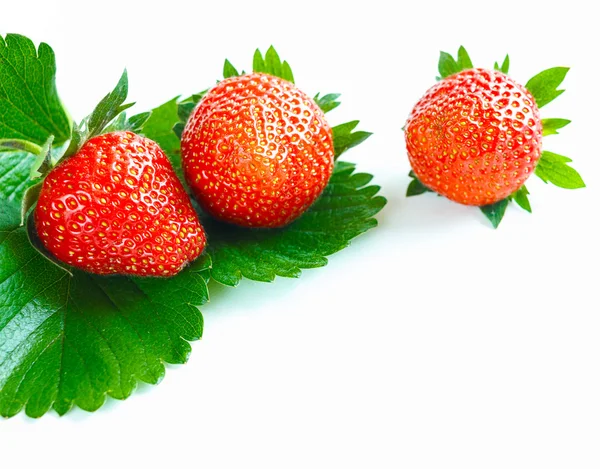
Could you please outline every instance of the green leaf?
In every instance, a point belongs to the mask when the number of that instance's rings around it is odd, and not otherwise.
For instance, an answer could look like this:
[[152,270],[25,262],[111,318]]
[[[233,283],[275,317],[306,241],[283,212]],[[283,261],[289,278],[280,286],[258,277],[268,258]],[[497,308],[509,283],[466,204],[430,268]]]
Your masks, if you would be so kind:
[[24,409],[30,417],[39,417],[51,408],[62,415],[74,405],[91,412],[104,404],[107,395],[117,399],[125,399],[133,392],[138,381],[157,384],[165,374],[164,363],[185,363],[190,353],[189,341],[199,339],[203,328],[202,316],[197,307],[208,300],[206,258],[171,279],[147,278],[101,277],[74,270],[72,276],[43,258],[30,244],[25,227],[20,226],[19,200],[28,184],[28,176],[33,157],[24,153],[8,152],[0,155],[0,198],[3,208],[0,214],[0,415],[10,417]]
[[54,52],[47,44],[41,43],[37,51],[31,39],[15,34],[8,34],[4,40],[0,35],[0,117],[0,140],[21,140],[34,143],[40,146],[46,141],[49,135],[54,135],[55,144],[59,145],[70,139],[71,129],[71,121],[60,100],[56,88],[55,80],[56,66]]
[[567,157],[544,150],[535,170],[535,174],[546,183],[549,182],[559,187],[567,189],[576,189],[585,187],[585,183],[577,171],[567,164],[573,161]]
[[121,112],[109,125],[104,128],[104,132],[107,133],[117,131],[122,131],[127,130],[127,126],[128,124],[127,119],[126,112]]
[[294,79],[292,71],[288,63],[284,61],[282,64],[278,54],[272,45],[267,51],[263,59],[262,54],[258,48],[255,52],[253,62],[253,71],[256,72],[265,73],[282,78],[293,83],[294,83]]
[[[34,217],[31,212],[27,217],[27,213],[25,210],[25,201],[31,196],[27,195],[31,192],[38,192],[41,188],[43,183],[29,188],[23,197],[21,216],[22,214],[22,225],[25,224],[28,239],[30,244],[45,260],[58,268],[70,276],[73,276],[71,267],[58,261],[45,247],[37,235]],[[39,192],[36,196],[34,197],[39,197]]]
[[468,53],[464,47],[460,45],[457,55],[457,60],[450,54],[446,52],[440,52],[440,56],[438,64],[438,68],[440,75],[437,79],[439,80],[464,70],[473,68],[473,64]]
[[509,69],[510,62],[509,55],[507,54],[501,66],[498,65],[498,62],[495,62],[494,67],[494,69],[503,73],[506,74],[508,73]]
[[182,103],[191,103],[189,102],[196,104],[204,97],[209,90],[210,89],[206,89],[206,90],[200,92],[192,95],[187,98],[180,101]]
[[413,179],[409,184],[407,188],[406,197],[409,197],[418,195],[422,194],[426,192],[431,192],[431,190],[425,186],[417,179]]
[[185,126],[186,125],[182,122],[176,122],[178,123],[174,124],[173,129],[174,134],[180,139],[181,139]]
[[127,118],[126,112],[124,111],[119,114],[108,126],[104,128],[103,133],[107,133],[115,131],[130,131],[134,133],[140,134],[143,128],[143,127],[150,117],[151,112],[143,112]]
[[342,103],[337,100],[342,95],[338,94],[327,94],[321,97],[319,92],[314,98],[316,103],[321,109],[325,113],[326,113],[338,107]]
[[555,118],[548,118],[546,119],[542,119],[543,136],[550,135],[554,135],[559,133],[558,130],[568,125],[571,121],[567,119]]
[[290,82],[295,83],[293,73],[289,64],[286,60],[282,63],[281,78],[282,78]]
[[[0,194],[4,194],[11,201],[20,202],[27,189],[37,182],[32,180],[28,177],[23,179],[24,172],[27,171],[27,176],[35,159],[35,155],[17,151],[11,152],[0,152]],[[0,199],[1,203],[5,200]]]
[[182,102],[178,104],[178,116],[180,120],[182,123],[186,123],[188,120],[192,112],[196,106],[196,105],[193,101],[190,101],[186,102]]
[[28,152],[37,155],[42,152],[42,148],[38,145],[34,143],[25,140],[13,139],[0,139],[0,151],[9,150],[19,150]]
[[256,72],[261,72],[266,73],[266,69],[265,62],[263,58],[262,54],[259,49],[256,49],[253,59],[253,71]]
[[515,201],[519,206],[530,213],[532,212],[531,206],[528,198],[529,192],[524,184],[516,192],[511,195],[511,199]]
[[451,54],[444,52],[440,52],[440,56],[438,66],[438,70],[440,74],[440,78],[445,78],[449,76],[459,72],[461,70],[458,64]]
[[[110,131],[119,130],[126,130],[129,123],[126,119],[124,111],[136,103],[123,104],[128,95],[128,83],[127,72],[125,69],[116,87],[101,100],[92,113],[82,121],[80,125],[73,123],[72,136],[69,146],[63,156],[63,158],[68,158],[77,153],[86,141],[94,137]],[[134,125],[140,126],[149,117],[143,113],[136,116]]]
[[28,187],[23,196],[21,203],[21,225],[24,225],[27,215],[29,211],[36,203],[39,197],[40,192],[43,185],[43,181],[32,186]]
[[409,197],[418,195],[422,194],[426,192],[434,192],[423,184],[421,182],[417,177],[412,169],[409,173],[409,175],[412,179],[407,189],[406,196]]
[[127,129],[135,133],[140,133],[146,123],[149,119],[151,115],[151,112],[143,112],[132,116],[128,119],[127,124]]
[[473,69],[473,64],[466,50],[463,46],[460,46],[457,57],[458,59],[456,63],[460,71],[461,70]]
[[240,75],[235,67],[230,63],[228,59],[226,59],[224,64],[223,71],[223,77],[226,79],[231,77],[235,77]]
[[77,153],[81,147],[85,142],[87,138],[87,129],[81,128],[73,121],[73,126],[71,138],[67,149],[63,157],[68,157]]
[[128,84],[127,71],[125,70],[114,90],[105,96],[96,107],[88,119],[87,124],[88,133],[87,138],[92,138],[102,133],[105,127],[123,111],[131,106],[135,103],[123,104],[128,94]]
[[509,72],[510,61],[509,56],[508,54],[507,54],[502,64],[500,71],[506,74]]
[[376,226],[377,221],[372,217],[382,209],[386,202],[384,198],[376,195],[379,190],[379,186],[367,185],[373,176],[362,173],[355,173],[355,165],[344,162],[338,162],[330,182],[318,201],[299,219],[284,229],[256,230],[244,229],[218,222],[208,218],[202,220],[210,242],[207,248],[212,260],[211,276],[220,283],[231,286],[237,285],[243,277],[259,281],[272,281],[276,276],[298,277],[302,269],[326,266],[328,256],[346,247],[352,238]]
[[179,122],[178,107],[178,96],[152,110],[150,117],[143,126],[141,132],[148,138],[158,143],[161,148],[169,158],[178,176],[183,180],[183,175],[181,167],[180,148],[180,141],[178,135],[174,132],[173,127]]
[[[197,104],[208,91],[207,89],[203,91],[193,95],[177,103],[177,115],[180,122],[174,121],[172,129],[178,140],[173,142],[174,145],[179,146],[179,142],[185,126],[193,110]],[[174,160],[174,155],[172,155],[172,160],[176,166],[180,167],[182,162]],[[173,122],[173,115],[169,114],[168,122]]]
[[505,213],[509,200],[510,199],[506,198],[497,202],[496,203],[479,207],[484,214],[491,222],[494,228],[498,227]]
[[552,101],[565,91],[557,89],[563,81],[569,69],[565,67],[554,67],[541,72],[529,80],[525,86],[530,91],[534,98],[539,109]]
[[356,146],[363,142],[373,134],[369,132],[361,131],[352,132],[360,122],[356,120],[335,126],[332,129],[334,144],[335,157],[336,159],[347,150]]
[[36,155],[35,161],[30,171],[30,179],[38,179],[44,176],[51,170],[52,164],[52,147],[54,136],[50,135],[44,144],[40,149],[40,153]]
[[282,74],[282,64],[278,54],[272,45],[267,51],[265,55],[265,72],[270,74],[274,76],[280,77]]

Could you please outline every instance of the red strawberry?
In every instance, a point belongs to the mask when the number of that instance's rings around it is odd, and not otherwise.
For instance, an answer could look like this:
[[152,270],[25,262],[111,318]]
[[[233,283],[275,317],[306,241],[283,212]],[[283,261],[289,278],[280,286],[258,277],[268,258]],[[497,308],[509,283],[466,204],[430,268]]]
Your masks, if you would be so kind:
[[332,133],[323,113],[314,100],[298,89],[290,82],[263,73],[254,73],[224,80],[206,94],[192,114],[182,134],[182,157],[186,179],[203,208],[217,219],[249,227],[281,227],[299,217],[323,191],[332,173],[334,161],[334,151]]
[[405,136],[409,159],[415,174],[423,184],[434,191],[462,204],[482,206],[494,203],[507,197],[519,189],[533,172],[541,154],[542,138],[542,128],[539,110],[530,92],[503,73],[481,69],[470,69],[451,75],[433,86],[415,106],[405,127]]
[[189,199],[163,151],[155,142],[129,132],[113,132],[93,138],[84,144],[78,153],[62,162],[52,170],[44,181],[35,212],[35,221],[39,237],[47,250],[62,262],[96,274],[130,274],[144,276],[172,276],[201,253],[205,244],[205,235]]

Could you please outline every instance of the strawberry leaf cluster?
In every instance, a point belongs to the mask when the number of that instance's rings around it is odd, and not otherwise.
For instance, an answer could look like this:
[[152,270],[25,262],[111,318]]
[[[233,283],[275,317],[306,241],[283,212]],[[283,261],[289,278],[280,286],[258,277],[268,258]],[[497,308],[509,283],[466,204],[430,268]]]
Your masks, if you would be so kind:
[[60,145],[69,140],[71,135],[71,121],[61,102],[56,89],[55,76],[56,68],[54,52],[47,44],[41,44],[37,50],[32,41],[21,35],[9,34],[4,38],[0,37],[0,82],[4,86],[0,86],[0,147],[25,150],[39,153],[39,149],[47,140],[49,135],[54,135],[54,145]]
[[[115,87],[81,123],[75,125],[61,103],[55,85],[55,59],[51,47],[42,43],[37,50],[29,39],[13,34],[0,39],[0,131],[0,255],[0,416],[12,416],[24,409],[28,416],[39,417],[52,408],[61,415],[74,406],[93,412],[105,402],[107,396],[123,400],[133,393],[138,381],[155,384],[165,375],[164,363],[185,363],[192,349],[189,342],[201,338],[204,323],[199,307],[208,301],[210,278],[233,287],[244,277],[267,282],[278,276],[297,277],[302,269],[324,266],[329,255],[347,246],[352,238],[377,225],[373,217],[385,205],[385,199],[376,195],[380,187],[369,184],[373,176],[356,172],[353,164],[337,161],[333,177],[321,198],[298,220],[284,229],[256,231],[219,223],[198,210],[209,237],[208,250],[190,266],[171,278],[100,276],[55,263],[41,247],[30,215],[26,224],[23,217],[35,203],[40,184],[31,178],[44,176],[59,158],[70,158],[90,137],[115,130],[130,130],[156,141],[168,156],[181,179],[180,133],[191,111],[205,92],[183,99],[175,98],[154,109],[128,117],[125,111],[133,105],[126,103],[128,87],[126,71]],[[273,47],[264,56],[257,50],[252,69],[294,81],[289,63],[281,60]],[[371,134],[356,130],[357,121],[333,128],[337,155],[363,142]],[[339,105],[338,95],[324,95],[319,104],[331,110]],[[223,68],[225,77],[239,74],[228,60]]]

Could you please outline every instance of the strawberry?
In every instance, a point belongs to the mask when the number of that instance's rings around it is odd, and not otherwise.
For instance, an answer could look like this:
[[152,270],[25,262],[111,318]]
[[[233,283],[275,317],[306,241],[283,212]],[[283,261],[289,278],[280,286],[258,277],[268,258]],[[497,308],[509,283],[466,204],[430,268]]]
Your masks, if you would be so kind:
[[205,244],[205,235],[187,195],[164,153],[155,142],[130,132],[117,131],[94,137],[86,142],[76,154],[62,161],[50,171],[43,183],[34,214],[38,235],[45,248],[58,260],[94,274],[126,274],[144,276],[170,276],[175,274],[202,252]]
[[220,220],[247,227],[282,227],[299,217],[322,193],[332,174],[334,158],[332,131],[322,111],[312,99],[288,81],[264,73],[252,73],[223,80],[205,95],[191,114],[182,134],[182,159],[186,180],[203,209]]
[[429,89],[413,109],[405,127],[405,137],[409,160],[414,172],[423,185],[452,200],[463,204],[481,206],[492,204],[508,197],[517,191],[532,174],[541,155],[542,141],[542,127],[539,109],[532,94],[522,86],[500,71],[470,68],[448,76]]

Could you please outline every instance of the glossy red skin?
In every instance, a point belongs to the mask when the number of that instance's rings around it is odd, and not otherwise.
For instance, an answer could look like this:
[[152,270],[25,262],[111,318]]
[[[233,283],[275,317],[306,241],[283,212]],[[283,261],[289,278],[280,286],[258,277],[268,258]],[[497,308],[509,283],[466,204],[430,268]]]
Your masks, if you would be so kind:
[[203,209],[220,220],[247,227],[273,228],[287,225],[308,209],[326,187],[333,171],[334,155],[332,132],[322,111],[312,99],[289,82],[269,75],[255,73],[224,80],[206,94],[192,114],[182,134],[182,159],[186,180]]
[[539,110],[531,94],[522,86],[503,73],[481,69],[473,69],[463,71],[443,79],[427,91],[425,95],[415,106],[405,126],[405,138],[410,163],[416,175],[422,183],[434,191],[462,204],[481,206],[494,203],[507,197],[519,189],[533,172],[542,152],[542,128]]
[[95,274],[123,274],[143,276],[173,276],[201,253],[205,245],[205,235],[188,197],[165,154],[155,142],[129,132],[112,132],[87,141],[77,154],[56,166],[45,179],[35,211],[35,220],[39,238],[48,251],[60,261]]

